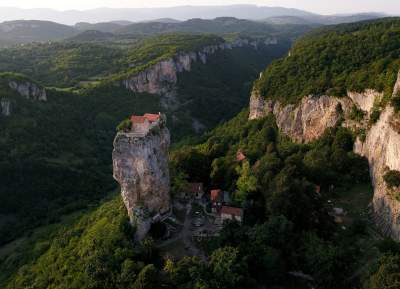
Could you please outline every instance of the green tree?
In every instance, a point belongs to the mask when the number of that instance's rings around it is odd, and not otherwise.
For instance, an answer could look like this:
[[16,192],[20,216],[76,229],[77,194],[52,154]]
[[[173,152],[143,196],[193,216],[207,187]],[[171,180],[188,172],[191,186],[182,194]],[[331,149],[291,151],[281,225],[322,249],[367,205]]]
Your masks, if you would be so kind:
[[242,282],[246,275],[247,270],[246,265],[239,254],[239,249],[231,247],[227,247],[219,248],[211,255],[210,260],[210,268],[212,273],[213,279],[216,285],[216,288],[239,288],[241,282]]
[[159,284],[159,273],[155,266],[153,264],[149,264],[142,269],[138,275],[138,276],[134,283],[132,288],[135,289],[151,289],[158,288]]
[[370,276],[364,283],[364,289],[389,289],[400,288],[400,255],[389,255],[381,258],[378,263],[372,271]]
[[399,187],[400,185],[400,171],[392,170],[391,170],[386,173],[385,174],[383,177],[387,185],[391,188],[395,187]]
[[234,195],[234,200],[242,205],[246,202],[249,193],[255,192],[257,189],[257,179],[254,175],[251,169],[250,164],[248,160],[245,160],[242,164],[242,166],[237,168],[237,172],[239,176],[239,177],[236,184],[237,184],[237,190]]

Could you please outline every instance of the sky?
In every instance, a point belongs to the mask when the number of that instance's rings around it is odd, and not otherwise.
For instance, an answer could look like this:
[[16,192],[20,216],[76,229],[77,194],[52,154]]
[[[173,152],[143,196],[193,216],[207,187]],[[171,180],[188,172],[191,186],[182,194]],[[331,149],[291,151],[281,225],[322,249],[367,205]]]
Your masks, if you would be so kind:
[[70,9],[81,10],[103,7],[120,8],[164,7],[186,5],[218,5],[241,4],[255,4],[265,6],[278,6],[296,8],[322,14],[346,13],[365,12],[385,12],[391,14],[400,14],[400,0],[145,0],[55,0],[0,0],[0,7],[36,8],[50,8],[60,10],[66,10]]

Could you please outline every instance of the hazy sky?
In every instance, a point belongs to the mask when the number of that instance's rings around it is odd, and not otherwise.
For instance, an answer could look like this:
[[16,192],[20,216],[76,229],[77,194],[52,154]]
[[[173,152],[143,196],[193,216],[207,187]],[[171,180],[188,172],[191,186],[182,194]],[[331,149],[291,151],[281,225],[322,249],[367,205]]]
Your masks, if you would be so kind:
[[0,0],[0,6],[8,6],[24,8],[52,8],[60,10],[73,9],[80,10],[101,7],[113,7],[117,8],[136,7],[153,7],[187,5],[208,5],[247,4],[256,4],[266,6],[280,6],[297,8],[324,14],[363,12],[385,12],[393,14],[400,14],[400,0]]

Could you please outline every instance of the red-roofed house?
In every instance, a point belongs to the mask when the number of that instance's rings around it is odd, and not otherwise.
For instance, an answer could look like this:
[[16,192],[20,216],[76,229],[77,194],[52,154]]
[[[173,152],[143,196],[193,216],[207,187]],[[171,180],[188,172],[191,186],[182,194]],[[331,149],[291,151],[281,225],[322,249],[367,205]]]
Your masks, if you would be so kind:
[[220,209],[221,218],[222,222],[226,220],[235,220],[241,223],[243,219],[243,209],[241,208],[226,206],[222,206],[221,211]]
[[130,119],[132,124],[131,132],[132,130],[132,132],[137,134],[144,135],[148,133],[151,127],[152,127],[159,124],[161,118],[161,114],[149,114],[147,113],[142,116],[140,116],[132,115]]

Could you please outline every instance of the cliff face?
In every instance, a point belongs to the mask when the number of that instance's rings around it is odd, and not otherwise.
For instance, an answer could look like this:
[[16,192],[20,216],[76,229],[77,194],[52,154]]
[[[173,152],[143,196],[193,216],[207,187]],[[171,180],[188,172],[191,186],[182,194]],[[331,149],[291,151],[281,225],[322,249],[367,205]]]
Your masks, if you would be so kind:
[[145,92],[153,94],[158,94],[162,96],[162,106],[167,109],[178,105],[174,95],[175,93],[175,86],[177,82],[179,73],[186,71],[191,71],[192,64],[199,61],[205,65],[209,56],[216,53],[218,51],[239,47],[250,46],[257,50],[260,45],[275,45],[278,43],[276,39],[268,39],[261,43],[254,41],[249,41],[245,39],[239,39],[231,43],[224,43],[217,45],[209,46],[205,47],[199,51],[180,54],[172,58],[164,60],[150,67],[134,76],[122,81],[122,85],[128,89],[135,92]]
[[396,84],[395,84],[393,92],[394,95],[399,95],[400,93],[400,70],[397,77],[397,79]]
[[28,99],[43,101],[47,100],[46,90],[45,89],[40,87],[34,83],[26,81],[20,81],[12,80],[8,82],[9,86],[9,87]]
[[[11,80],[6,80],[5,86],[1,88],[6,90],[10,89],[15,91],[20,95],[28,99],[40,101],[47,101],[46,89],[40,87],[33,82],[17,80],[13,80],[9,79]],[[15,104],[15,100],[2,96],[0,92],[0,116],[4,116],[7,117],[11,115]]]
[[348,98],[339,98],[327,96],[314,97],[310,96],[304,97],[299,105],[283,105],[278,101],[265,100],[254,90],[250,100],[250,112],[249,119],[256,119],[261,118],[270,113],[274,114],[279,129],[294,140],[301,143],[313,141],[321,136],[327,128],[335,126],[343,113],[348,114],[352,106],[352,101]]
[[[342,115],[344,119],[342,125],[352,128],[362,128],[366,130],[366,138],[364,143],[358,138],[354,146],[354,152],[366,157],[369,162],[371,178],[374,189],[373,207],[376,223],[384,234],[389,235],[396,239],[400,240],[400,202],[395,198],[396,194],[400,193],[388,188],[383,180],[383,176],[387,170],[400,170],[400,117],[394,113],[393,107],[388,106],[383,110],[378,121],[372,126],[368,125],[367,119],[372,110],[374,103],[382,99],[383,93],[368,89],[363,92],[348,92],[346,97],[339,98],[328,96],[314,97],[310,96],[304,97],[298,105],[283,105],[278,102],[264,99],[257,91],[253,91],[250,101],[250,110],[249,119],[259,119],[272,112],[276,118],[277,125],[281,131],[297,142],[310,142],[320,137],[324,132],[326,128],[335,126]],[[349,119],[349,114],[354,104],[366,113],[365,119],[359,123]],[[400,71],[393,91],[393,95],[398,95],[400,91]],[[337,109],[339,104],[342,109]]]
[[392,107],[387,107],[381,114],[380,118],[377,123],[373,125],[367,133],[365,142],[361,142],[359,138],[355,144],[354,151],[368,159],[370,166],[370,171],[372,182],[374,187],[373,208],[376,222],[384,233],[400,240],[400,202],[393,197],[396,192],[391,191],[386,185],[383,179],[383,176],[387,170],[396,170],[400,171],[400,131],[398,125],[400,121],[395,115]]
[[170,184],[168,162],[168,150],[170,142],[170,135],[168,129],[164,126],[159,129],[142,136],[132,133],[119,132],[116,136],[114,142],[114,148],[112,156],[113,160],[113,176],[120,183],[122,197],[132,223],[136,226],[136,240],[142,240],[150,228],[151,222],[151,216],[160,213],[164,213],[168,211],[170,207],[170,199],[169,192]]
[[11,114],[11,100],[4,98],[0,100],[0,115],[5,116],[10,116]]

